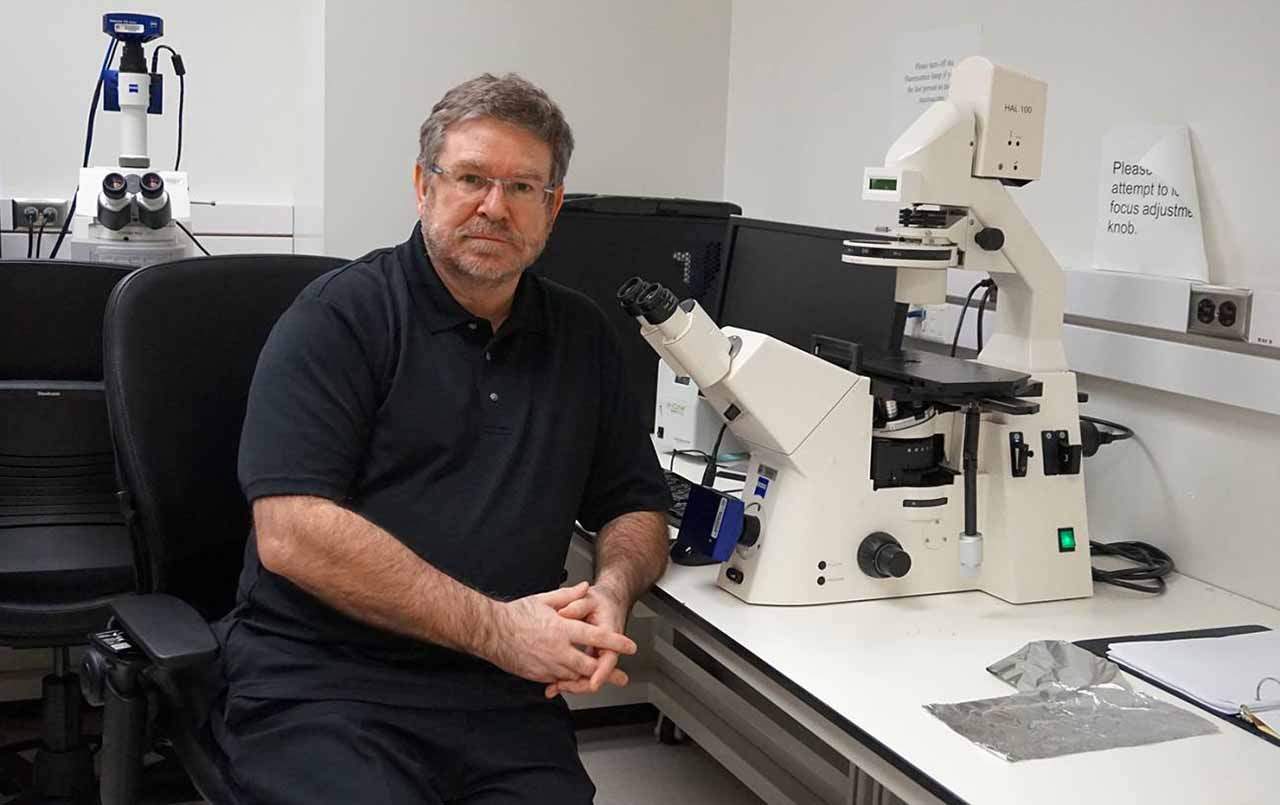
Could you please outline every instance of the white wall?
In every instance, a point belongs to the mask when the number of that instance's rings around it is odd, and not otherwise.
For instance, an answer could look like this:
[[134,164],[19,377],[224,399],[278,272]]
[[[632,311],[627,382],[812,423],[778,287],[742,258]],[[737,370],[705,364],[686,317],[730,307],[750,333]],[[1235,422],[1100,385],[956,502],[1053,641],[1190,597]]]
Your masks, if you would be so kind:
[[786,5],[760,0],[734,0],[725,192],[752,213],[850,229],[884,222],[885,210],[861,202],[856,191],[864,166],[881,163],[892,138],[882,118],[888,113],[891,58],[899,33],[976,23],[982,27],[985,55],[1035,75],[1049,84],[1044,178],[1016,196],[1057,258],[1070,268],[1091,266],[1101,139],[1108,127],[1127,122],[1186,122],[1191,127],[1212,281],[1280,288],[1280,241],[1260,235],[1272,227],[1272,189],[1280,184],[1280,163],[1269,157],[1272,135],[1280,126],[1280,107],[1274,103],[1275,40],[1280,28],[1280,4],[1264,0],[1138,2],[1094,0],[1066,3],[1043,0],[920,0],[905,15],[899,6],[882,2],[818,0]]
[[[0,126],[5,132],[0,158],[1,195],[67,198],[75,186],[82,157],[88,106],[109,38],[101,31],[101,14],[126,8],[163,17],[166,34],[158,43],[169,44],[182,54],[188,71],[183,166],[190,174],[193,199],[245,202],[294,202],[299,171],[296,156],[300,141],[311,133],[302,129],[304,49],[308,37],[316,38],[323,0],[222,0],[216,3],[175,0],[139,5],[108,0],[46,3],[0,0]],[[150,145],[154,164],[171,167],[175,152],[178,84],[169,67],[168,54],[162,54],[160,71],[165,75],[165,115],[151,118]],[[119,150],[119,124],[115,115],[99,113],[93,153],[95,164],[113,161]]]
[[546,0],[536,3],[496,0],[454,3],[401,0],[374,3],[328,0],[326,7],[326,180],[325,240],[328,253],[351,256],[403,240],[415,218],[410,173],[417,150],[417,128],[446,89],[479,73],[515,71],[543,87],[561,105],[574,131],[577,146],[567,179],[568,191],[719,198],[722,191],[730,0],[632,2],[628,0]]
[[1104,447],[1095,458],[1086,460],[1086,477],[1092,529],[1100,540],[1141,539],[1167,549],[1184,572],[1280,607],[1280,442],[1280,417],[1095,378],[1085,378],[1082,387],[1093,395],[1086,411],[1100,417],[1130,424],[1138,430],[1138,439]]
[[[1280,6],[1270,1],[1182,2],[920,1],[904,14],[901,7],[881,2],[826,0],[787,5],[762,0],[735,0],[733,7],[724,195],[760,217],[855,229],[890,223],[894,211],[860,201],[861,170],[881,161],[892,139],[887,124],[891,60],[899,33],[973,23],[982,25],[985,55],[1047,80],[1049,87],[1045,169],[1042,180],[1018,192],[1017,199],[1058,259],[1067,266],[1090,265],[1101,137],[1108,126],[1129,122],[1187,122],[1191,127],[1212,281],[1280,288],[1280,241],[1270,237],[1274,187],[1280,186],[1280,163],[1270,157],[1280,120],[1270,76],[1280,64],[1274,49]],[[1122,384],[1085,378],[1095,396],[1087,411],[1134,425],[1141,441],[1111,447],[1087,465],[1093,531],[1101,539],[1145,539],[1169,549],[1186,573],[1280,606],[1280,539],[1280,418]]]
[[298,37],[301,44],[298,133],[295,158],[294,211],[294,252],[300,254],[325,254],[324,228],[325,180],[325,54],[325,0],[311,0],[312,7],[298,18]]

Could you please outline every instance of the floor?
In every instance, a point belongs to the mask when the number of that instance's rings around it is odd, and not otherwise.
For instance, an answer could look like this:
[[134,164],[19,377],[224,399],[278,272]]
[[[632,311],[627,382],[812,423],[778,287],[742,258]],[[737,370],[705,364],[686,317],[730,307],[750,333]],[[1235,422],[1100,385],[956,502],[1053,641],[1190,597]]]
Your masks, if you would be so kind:
[[752,805],[763,802],[691,740],[677,745],[659,745],[650,726],[633,726],[579,731],[579,749],[584,765],[597,787],[596,805],[672,805],[676,803],[698,803],[702,805]]

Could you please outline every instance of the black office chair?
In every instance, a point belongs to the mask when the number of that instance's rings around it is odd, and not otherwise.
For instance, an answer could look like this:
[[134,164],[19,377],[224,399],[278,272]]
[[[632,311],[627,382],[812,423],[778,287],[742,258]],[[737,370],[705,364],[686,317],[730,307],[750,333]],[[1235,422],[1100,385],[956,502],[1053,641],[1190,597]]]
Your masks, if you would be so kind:
[[[103,639],[91,646],[82,669],[88,699],[105,704],[100,786],[102,805],[133,805],[139,801],[149,715],[172,746],[202,797],[218,805],[236,802],[220,757],[209,737],[206,717],[218,694],[217,644],[207,623],[231,609],[250,525],[250,510],[237,481],[237,451],[250,383],[260,350],[276,320],[310,281],[345,262],[337,258],[256,255],[189,259],[139,269],[117,287],[108,303],[105,320],[105,379],[111,434],[117,455],[126,511],[142,555],[139,563],[142,586],[149,594],[115,602],[111,610],[123,641]],[[149,698],[157,703],[156,712],[149,714]]]
[[[53,649],[53,672],[42,681],[43,728],[41,738],[0,747],[18,784],[28,790],[21,802],[91,802],[96,792],[91,749],[81,734],[79,680],[70,667],[70,649],[108,621],[110,600],[136,591],[130,538],[114,495],[116,489],[102,380],[102,319],[109,293],[131,268],[87,263],[0,260],[0,647]],[[36,749],[34,764],[29,765],[16,753]]]

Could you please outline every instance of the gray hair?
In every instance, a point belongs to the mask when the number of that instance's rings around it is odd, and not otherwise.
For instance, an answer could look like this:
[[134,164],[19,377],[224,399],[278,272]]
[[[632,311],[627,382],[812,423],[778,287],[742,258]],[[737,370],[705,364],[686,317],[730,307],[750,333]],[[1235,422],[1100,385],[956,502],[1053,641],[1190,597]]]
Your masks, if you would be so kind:
[[574,144],[572,132],[559,107],[543,90],[513,72],[500,77],[486,73],[450,89],[432,109],[431,114],[420,126],[418,163],[425,171],[433,164],[443,145],[445,135],[449,127],[462,121],[484,117],[492,118],[526,129],[551,146],[552,158],[550,185],[556,186],[564,181]]

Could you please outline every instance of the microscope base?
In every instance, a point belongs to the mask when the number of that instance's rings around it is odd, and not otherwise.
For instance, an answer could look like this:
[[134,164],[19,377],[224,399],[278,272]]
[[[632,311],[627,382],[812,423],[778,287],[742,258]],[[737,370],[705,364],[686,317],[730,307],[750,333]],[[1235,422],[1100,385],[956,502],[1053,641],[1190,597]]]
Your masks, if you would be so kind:
[[[1040,412],[1031,415],[983,414],[979,448],[977,530],[982,535],[981,564],[971,576],[960,563],[964,525],[963,479],[958,473],[948,485],[875,489],[869,473],[873,399],[865,377],[850,390],[810,436],[791,456],[754,447],[743,498],[747,514],[760,518],[760,539],[751,547],[739,546],[720,571],[719,586],[752,604],[801,605],[980,590],[1015,604],[1091,596],[1092,590],[1083,476],[1077,472],[1046,475],[1041,455],[1026,460],[1025,474],[1014,477],[1010,454],[1010,434],[1018,433],[1039,451],[1041,434],[1067,431],[1070,444],[1080,444],[1074,375],[1064,372],[1035,376],[1044,386]],[[890,535],[910,557],[909,570],[899,578],[869,574],[858,562],[859,547],[874,535]],[[963,417],[945,414],[936,417],[932,429],[948,437],[948,456],[957,456]],[[973,545],[965,545],[966,558],[973,556]]]

